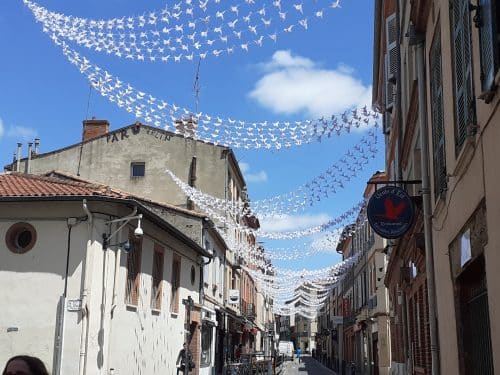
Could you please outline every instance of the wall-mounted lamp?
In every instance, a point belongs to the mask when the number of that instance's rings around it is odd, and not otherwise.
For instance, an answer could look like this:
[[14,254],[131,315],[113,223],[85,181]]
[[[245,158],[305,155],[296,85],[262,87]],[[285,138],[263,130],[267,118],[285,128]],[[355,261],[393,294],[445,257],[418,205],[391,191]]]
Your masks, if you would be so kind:
[[137,238],[141,238],[144,233],[141,227],[142,214],[136,215],[137,209],[138,208],[134,208],[134,211],[130,215],[120,218],[111,220],[106,222],[106,224],[110,225],[114,223],[119,223],[124,222],[115,231],[108,235],[105,233],[103,233],[103,249],[106,249],[110,247],[115,246],[122,247],[123,250],[127,252],[132,250],[132,246],[128,240],[126,241],[114,244],[110,244],[110,240],[123,228],[131,221],[129,220],[137,219],[137,226],[134,231],[134,236]]

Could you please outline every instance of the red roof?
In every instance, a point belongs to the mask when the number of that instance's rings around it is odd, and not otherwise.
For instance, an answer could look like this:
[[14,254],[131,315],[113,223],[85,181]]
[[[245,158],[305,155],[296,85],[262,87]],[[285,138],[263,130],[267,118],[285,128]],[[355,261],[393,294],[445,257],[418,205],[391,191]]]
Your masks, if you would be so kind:
[[64,180],[58,178],[25,174],[14,172],[9,173],[0,174],[0,197],[35,197],[64,196],[104,196],[116,198],[127,198],[129,195],[111,188],[108,186],[79,181]]

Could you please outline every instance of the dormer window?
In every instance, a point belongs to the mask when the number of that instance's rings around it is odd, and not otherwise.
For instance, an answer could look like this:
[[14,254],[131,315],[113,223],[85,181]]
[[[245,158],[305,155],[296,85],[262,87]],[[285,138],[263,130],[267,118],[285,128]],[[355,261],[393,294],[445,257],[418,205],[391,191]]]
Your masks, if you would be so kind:
[[131,178],[143,178],[145,175],[145,162],[132,162],[131,165]]

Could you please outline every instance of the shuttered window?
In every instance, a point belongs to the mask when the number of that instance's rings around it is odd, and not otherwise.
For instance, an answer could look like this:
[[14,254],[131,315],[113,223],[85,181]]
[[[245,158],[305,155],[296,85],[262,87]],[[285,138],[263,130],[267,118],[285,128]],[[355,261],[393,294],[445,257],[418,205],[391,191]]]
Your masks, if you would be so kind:
[[397,30],[396,15],[395,13],[386,18],[386,44],[385,67],[385,80],[386,110],[391,111],[394,105],[394,101],[396,92],[396,75],[398,67],[397,48]]
[[446,164],[445,141],[444,129],[443,108],[442,70],[441,55],[441,41],[440,28],[438,24],[430,50],[430,78],[431,100],[432,131],[433,149],[434,192],[437,200],[446,190],[447,186],[446,177]]
[[472,49],[471,44],[471,28],[469,4],[469,0],[453,0],[450,12],[453,43],[453,55],[455,106],[455,148],[456,154],[458,154],[467,136],[475,126],[476,121],[472,69],[471,53]]
[[163,267],[164,265],[164,248],[156,243],[154,247],[153,260],[152,279],[151,302],[151,309],[161,310],[162,294]]
[[127,274],[125,296],[125,303],[131,305],[137,306],[138,305],[140,289],[140,274],[142,254],[142,241],[134,236],[133,233],[129,233],[129,241],[132,245],[131,248],[132,250],[127,253]]
[[170,308],[171,312],[178,313],[179,309],[179,294],[180,280],[181,260],[180,256],[174,253],[173,258],[172,267],[171,290],[171,295]]
[[479,29],[481,62],[481,78],[482,96],[487,102],[491,100],[491,92],[493,92],[495,87],[494,81],[496,72],[499,66],[499,61],[498,14],[497,3],[493,0],[478,0],[478,4],[479,8],[476,12],[474,19],[476,25]]

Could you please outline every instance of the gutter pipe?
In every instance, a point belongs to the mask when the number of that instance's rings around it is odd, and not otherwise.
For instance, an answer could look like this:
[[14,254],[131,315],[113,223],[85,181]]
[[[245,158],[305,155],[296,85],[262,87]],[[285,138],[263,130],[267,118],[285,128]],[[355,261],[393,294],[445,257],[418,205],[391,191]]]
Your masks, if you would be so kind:
[[432,364],[432,375],[440,375],[439,356],[439,350],[437,326],[434,262],[432,234],[432,220],[430,188],[429,161],[429,148],[427,118],[426,98],[424,49],[425,39],[423,35],[417,33],[415,42],[416,46],[417,74],[418,84],[418,111],[420,134],[421,160],[422,174],[422,194],[423,204],[424,226],[426,273],[427,278],[428,294],[430,337],[431,354]]
[[83,287],[81,299],[82,327],[80,342],[79,359],[79,375],[84,375],[86,372],[86,360],[88,340],[88,330],[89,310],[87,304],[87,300],[91,290],[91,284],[89,283],[89,279],[92,267],[89,265],[93,259],[93,256],[91,247],[93,242],[92,238],[93,234],[93,216],[88,208],[86,198],[83,201],[83,209],[87,216],[88,232],[88,236],[86,250],[84,276]]

